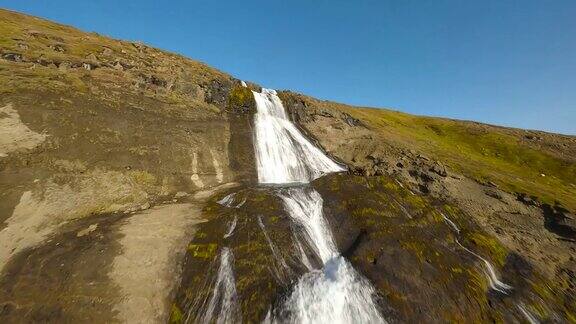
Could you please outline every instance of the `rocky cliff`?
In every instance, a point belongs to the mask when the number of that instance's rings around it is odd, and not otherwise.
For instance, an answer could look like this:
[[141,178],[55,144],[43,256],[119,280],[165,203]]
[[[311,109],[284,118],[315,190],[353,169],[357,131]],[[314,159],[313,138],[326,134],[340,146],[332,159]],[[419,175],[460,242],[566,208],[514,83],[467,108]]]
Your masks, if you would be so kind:
[[[242,85],[240,80],[195,61],[138,43],[117,40],[0,9],[0,262],[0,317],[7,321],[183,321],[197,295],[207,294],[200,276],[205,274],[223,241],[231,242],[237,258],[241,312],[246,320],[263,320],[269,303],[287,290],[295,273],[276,276],[269,271],[269,242],[290,242],[286,217],[279,202],[266,191],[252,186],[255,180],[252,122],[255,106],[251,90],[260,91],[257,84]],[[390,321],[499,321],[526,320],[526,315],[555,322],[575,321],[576,226],[576,137],[492,126],[471,122],[415,116],[389,110],[355,107],[319,100],[284,90],[279,94],[293,121],[328,154],[348,167],[349,172],[330,175],[312,183],[324,198],[324,206],[340,250],[378,289],[380,309]],[[490,261],[514,291],[496,295],[484,275],[482,259]],[[242,238],[222,239],[231,220],[240,224]],[[276,249],[290,265],[295,246],[279,244]],[[216,203],[232,192],[235,187],[234,209]]]

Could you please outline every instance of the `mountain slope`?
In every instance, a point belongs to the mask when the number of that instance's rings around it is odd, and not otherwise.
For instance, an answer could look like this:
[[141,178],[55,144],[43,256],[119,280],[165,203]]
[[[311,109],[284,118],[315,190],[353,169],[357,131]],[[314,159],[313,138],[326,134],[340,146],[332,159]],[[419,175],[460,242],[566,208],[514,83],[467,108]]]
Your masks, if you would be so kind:
[[[337,117],[343,114],[349,114],[348,123],[356,120],[390,145],[401,149],[417,151],[436,160],[441,161],[455,171],[485,183],[494,182],[511,192],[524,193],[551,204],[557,202],[572,210],[576,209],[576,183],[576,137],[542,132],[500,127],[477,123],[430,117],[416,116],[390,110],[354,107],[325,101],[319,101],[309,97],[287,93],[287,97],[294,96],[291,100],[300,100],[305,107],[308,115],[304,122],[329,123],[330,119],[327,113]],[[334,139],[336,145],[344,146],[347,141],[341,141],[338,132],[343,130],[335,130]],[[322,138],[323,142],[331,139]]]
[[[198,293],[199,278],[212,263],[231,217],[237,217],[246,235],[233,242],[238,261],[239,291],[247,297],[240,304],[247,319],[262,320],[270,301],[285,289],[268,269],[270,238],[259,229],[266,225],[272,238],[286,243],[291,237],[279,200],[253,184],[256,180],[252,135],[252,122],[255,104],[251,91],[261,89],[256,83],[244,88],[239,80],[203,64],[138,43],[120,41],[10,11],[0,10],[0,222],[0,298],[4,319],[90,321],[134,318],[140,321],[164,321],[170,316],[177,322],[193,294]],[[350,173],[326,176],[313,184],[322,195],[340,251],[377,286],[387,318],[405,321],[475,320],[479,321],[511,319],[510,310],[520,317],[515,303],[519,297],[542,320],[558,317],[574,320],[575,255],[576,137],[499,127],[470,122],[415,116],[389,110],[353,107],[284,91],[279,94],[293,120],[325,151],[348,166]],[[455,239],[491,261],[519,290],[508,298],[494,295],[474,258],[454,244]],[[231,213],[216,202],[239,186],[238,196],[250,198],[244,207]],[[440,214],[446,215],[461,229],[455,235]],[[295,252],[285,243],[277,247],[287,258]],[[263,216],[261,224],[253,221],[256,214]]]

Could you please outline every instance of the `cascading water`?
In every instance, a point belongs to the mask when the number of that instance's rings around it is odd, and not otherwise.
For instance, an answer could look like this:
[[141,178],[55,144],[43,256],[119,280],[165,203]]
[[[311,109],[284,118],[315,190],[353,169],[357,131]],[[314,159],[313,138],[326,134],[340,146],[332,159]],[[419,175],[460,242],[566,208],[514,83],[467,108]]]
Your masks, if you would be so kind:
[[509,285],[499,280],[498,276],[497,276],[496,272],[490,262],[478,254],[472,251],[464,246],[456,239],[456,243],[463,249],[483,262],[485,269],[485,274],[489,284],[490,288],[501,293],[506,294],[513,288]]
[[237,217],[235,217],[232,222],[229,223],[229,226],[227,231],[224,236],[224,238],[228,238],[229,237],[233,234],[237,224]]
[[278,318],[280,322],[307,323],[375,323],[384,322],[375,305],[372,298],[374,291],[371,285],[354,270],[349,262],[338,253],[329,228],[322,214],[322,199],[318,192],[309,187],[292,187],[279,192],[289,216],[302,228],[308,241],[323,263],[323,268],[314,270],[304,275],[295,286],[291,294],[282,307],[274,313]]
[[[463,246],[456,238],[455,242],[463,249],[470,254],[481,260],[485,267],[485,271],[484,272],[488,281],[490,288],[501,293],[506,294],[513,288],[509,285],[499,280],[499,279],[494,268],[490,262],[478,254]],[[449,226],[453,228],[456,233],[459,234],[460,230],[456,224],[452,220],[442,213],[441,214],[444,220]]]
[[281,101],[274,90],[262,89],[262,93],[253,92],[257,107],[257,112],[255,116],[255,126],[256,136],[255,145],[258,179],[260,183],[270,183],[283,184],[300,182],[304,183],[319,177],[324,174],[343,170],[344,169],[329,158],[318,148],[311,143],[307,139],[294,124],[289,121]]
[[290,270],[284,259],[278,251],[278,249],[269,236],[261,217],[262,216],[258,216],[258,224],[262,231],[277,265],[276,265],[275,269],[278,280],[282,281],[285,275],[289,274]]
[[327,173],[344,170],[309,141],[287,117],[281,101],[274,90],[263,89],[261,93],[253,92],[257,107],[255,122],[256,135],[255,144],[258,178],[260,183],[269,184],[280,184],[303,183],[301,186],[279,189],[279,194],[290,217],[302,230],[307,241],[322,262],[323,268],[310,271],[301,277],[284,303],[267,315],[267,321],[274,322],[317,323],[377,323],[384,322],[373,300],[374,290],[370,284],[355,271],[349,262],[338,253],[331,232],[322,212],[322,196],[312,188],[304,184]]
[[322,206],[323,200],[319,193],[310,188],[295,187],[286,189],[280,192],[280,196],[289,215],[293,219],[303,228],[307,240],[314,243],[312,246],[324,264],[330,259],[338,255],[337,250],[331,236],[330,230],[322,214]]
[[219,323],[230,323],[238,321],[241,317],[238,305],[238,298],[237,294],[233,268],[233,255],[229,248],[223,248],[220,257],[220,264],[213,292],[202,318],[196,320],[199,322],[206,323],[210,323],[214,322]]

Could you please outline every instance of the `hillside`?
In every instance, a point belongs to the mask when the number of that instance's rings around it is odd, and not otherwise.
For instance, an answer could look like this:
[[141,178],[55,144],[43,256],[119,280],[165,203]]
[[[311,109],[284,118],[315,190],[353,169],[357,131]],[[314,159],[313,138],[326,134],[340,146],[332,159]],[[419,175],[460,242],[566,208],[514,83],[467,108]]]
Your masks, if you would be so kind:
[[[139,43],[116,40],[33,17],[0,9],[0,240],[0,317],[8,322],[25,321],[183,321],[197,295],[210,298],[201,278],[212,267],[219,247],[227,245],[235,252],[241,313],[246,321],[263,321],[271,300],[278,300],[304,268],[293,260],[293,244],[279,244],[293,239],[281,202],[270,189],[257,186],[253,131],[256,106],[252,92],[262,90],[255,82],[244,87],[240,80],[204,64]],[[316,99],[285,90],[278,93],[292,121],[332,158],[346,166],[347,172],[327,175],[311,183],[320,194],[340,252],[373,284],[378,293],[381,312],[393,321],[517,321],[525,310],[540,319],[555,322],[576,321],[576,244],[576,137],[439,118],[416,116],[386,109],[355,107]],[[494,294],[476,259],[458,248],[455,243],[489,259],[516,290],[505,297]],[[294,272],[278,275],[264,267],[280,254]],[[224,234],[232,218],[242,224],[242,238],[228,239]],[[245,201],[232,211],[217,203],[230,194]],[[446,219],[459,229],[454,234]]]

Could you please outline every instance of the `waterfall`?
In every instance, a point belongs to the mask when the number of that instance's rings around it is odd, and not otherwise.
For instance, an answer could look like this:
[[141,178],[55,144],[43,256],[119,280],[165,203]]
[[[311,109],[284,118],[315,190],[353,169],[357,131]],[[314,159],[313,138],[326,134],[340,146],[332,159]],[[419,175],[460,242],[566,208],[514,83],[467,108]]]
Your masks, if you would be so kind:
[[228,238],[229,237],[233,234],[237,224],[237,216],[235,216],[232,222],[229,223],[229,226],[227,231],[224,236],[224,238]]
[[216,202],[219,204],[226,207],[232,207],[232,205],[234,202],[235,193],[231,193],[220,200]]
[[[379,312],[373,299],[374,290],[368,281],[356,272],[348,261],[338,252],[329,227],[323,215],[322,208],[323,200],[319,193],[305,184],[323,175],[344,170],[311,143],[288,118],[281,101],[274,90],[263,89],[261,93],[253,92],[257,107],[255,118],[255,147],[258,177],[259,182],[263,184],[287,184],[300,183],[299,186],[287,186],[278,190],[278,194],[281,199],[288,214],[302,232],[308,244],[322,262],[323,268],[311,270],[300,278],[282,305],[268,313],[266,322],[319,323],[385,323]],[[259,224],[263,227],[260,217]]]
[[460,230],[456,224],[449,218],[443,213],[440,213],[442,216],[445,222],[452,227],[457,234],[461,233],[460,232]]
[[373,301],[374,290],[370,283],[356,272],[348,261],[338,253],[327,223],[322,214],[322,198],[317,191],[309,187],[291,187],[280,192],[280,196],[290,217],[303,228],[306,238],[324,265],[321,270],[313,270],[302,277],[295,286],[293,292],[282,307],[276,311],[280,318],[278,322],[307,323],[375,323],[384,322]]
[[313,266],[305,252],[303,247],[298,238],[295,234],[294,237],[295,246],[300,254],[300,259],[301,261],[308,270],[313,270]]
[[331,236],[330,230],[322,214],[322,206],[323,200],[319,193],[310,188],[294,187],[280,192],[280,196],[288,213],[292,219],[303,228],[307,239],[324,264],[330,259],[338,255],[336,248]]
[[255,116],[255,130],[256,134],[255,145],[258,179],[260,183],[269,183],[284,184],[289,183],[308,182],[330,172],[343,171],[343,168],[330,159],[318,148],[312,144],[288,118],[281,101],[274,90],[263,89],[261,93],[253,92],[257,107],[257,112]]
[[[504,294],[508,294],[508,291],[512,289],[513,287],[499,280],[499,279],[494,268],[490,262],[478,254],[467,248],[460,243],[458,239],[454,241],[463,249],[470,254],[474,256],[480,260],[484,264],[485,268],[484,272],[489,284],[490,288],[494,290]],[[449,218],[443,213],[440,213],[447,224],[454,229],[454,230],[458,235],[460,232],[460,230],[456,224]]]
[[[210,323],[214,322],[219,323],[231,323],[237,321],[241,318],[238,304],[238,300],[235,283],[235,279],[232,265],[233,261],[233,255],[229,248],[223,248],[220,257],[220,264],[213,292],[203,317],[199,322],[206,323]],[[219,305],[219,311],[216,313],[218,307]]]
[[246,201],[246,197],[245,197],[238,203],[236,202],[236,198],[237,194],[235,193],[231,193],[220,200],[216,202],[222,206],[232,208],[239,208],[243,206]]
[[282,281],[286,274],[290,274],[290,269],[286,263],[286,262],[271,239],[262,220],[262,217],[259,215],[257,218],[258,223],[264,235],[275,261],[277,264],[274,269],[275,269],[276,275],[279,280]]
[[490,288],[494,290],[504,294],[508,294],[508,293],[513,287],[499,280],[499,279],[494,268],[490,262],[478,254],[472,251],[464,246],[457,240],[456,241],[457,244],[466,251],[480,260],[484,264],[485,268],[484,272],[489,284]]
[[528,323],[533,324],[539,324],[540,322],[539,320],[528,311],[523,303],[521,303],[517,305],[517,306],[521,313],[528,322]]

